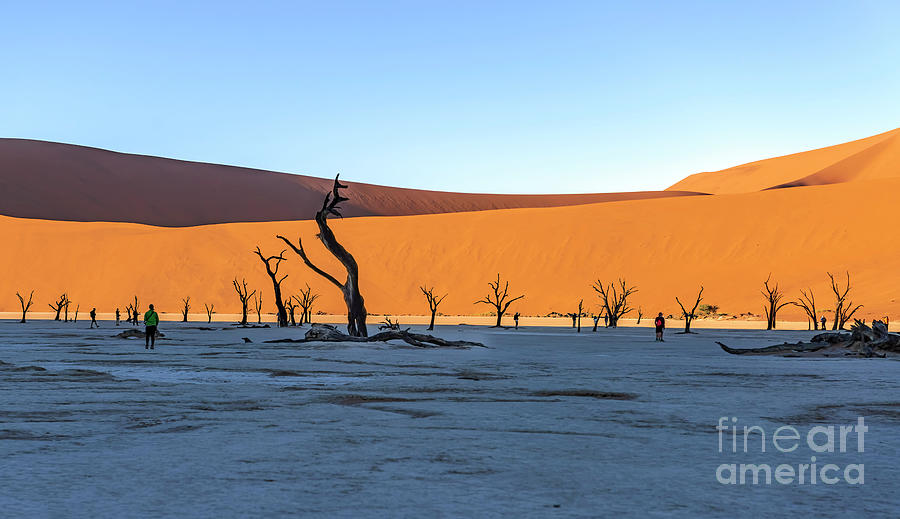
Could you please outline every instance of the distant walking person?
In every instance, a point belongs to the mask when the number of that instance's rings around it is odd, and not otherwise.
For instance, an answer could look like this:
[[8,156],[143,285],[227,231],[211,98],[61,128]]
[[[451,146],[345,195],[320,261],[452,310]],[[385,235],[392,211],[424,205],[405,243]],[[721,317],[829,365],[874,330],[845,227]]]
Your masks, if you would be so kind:
[[603,316],[604,320],[604,325],[605,327],[609,327],[609,316],[608,314],[604,314]]
[[91,323],[90,327],[92,330],[95,326],[99,329],[99,325],[96,320],[96,308],[92,308],[93,309],[90,311]]
[[159,317],[154,309],[154,305],[150,303],[149,310],[144,314],[145,334],[145,349],[154,349],[155,345],[155,340],[157,332],[157,328],[159,321]]
[[116,326],[119,326],[120,322],[120,312],[119,308],[116,308],[115,316],[116,320]]
[[664,342],[663,335],[665,327],[665,320],[661,311],[656,318],[655,321],[656,337],[656,341],[660,342]]
[[520,313],[516,312],[513,317],[514,319],[515,327],[516,331],[518,328],[519,318],[519,314]]
[[822,316],[821,319],[821,324],[822,330],[826,330],[826,321],[827,321],[825,316]]

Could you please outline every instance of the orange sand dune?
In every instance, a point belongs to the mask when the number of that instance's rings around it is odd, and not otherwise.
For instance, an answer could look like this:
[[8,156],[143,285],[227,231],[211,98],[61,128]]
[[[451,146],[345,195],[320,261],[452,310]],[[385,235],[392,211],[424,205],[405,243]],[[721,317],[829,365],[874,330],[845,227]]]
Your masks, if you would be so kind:
[[771,188],[819,185],[853,181],[900,177],[900,128],[860,140],[800,153],[758,161],[715,172],[705,172],[692,175],[671,186],[670,190],[692,191],[716,194],[728,194],[758,191]]
[[[120,153],[74,145],[19,139],[0,139],[0,215],[56,220],[128,222],[165,226],[186,226],[230,222],[273,221],[307,219],[320,207],[323,194],[331,188],[332,180],[243,168]],[[410,215],[521,207],[546,207],[623,200],[679,196],[687,194],[673,191],[624,193],[557,195],[502,195],[453,193],[405,189],[347,182],[353,188],[354,198],[343,206],[345,216]]]
[[[572,311],[583,297],[592,311],[598,309],[591,281],[625,276],[640,287],[633,301],[647,315],[657,311],[676,313],[675,295],[690,300],[702,283],[706,288],[704,300],[730,313],[762,312],[761,284],[770,271],[792,299],[801,287],[813,287],[821,307],[831,306],[825,270],[853,272],[854,300],[866,304],[862,316],[900,315],[896,259],[900,253],[900,233],[895,232],[900,178],[738,194],[629,201],[551,208],[530,208],[447,214],[335,220],[334,231],[359,260],[363,290],[370,313],[425,313],[426,306],[417,286],[427,284],[450,293],[440,310],[449,314],[476,314],[490,310],[473,302],[486,294],[487,283],[499,270],[515,295],[527,294],[509,310],[530,314]],[[302,236],[313,260],[332,272],[340,271],[315,240],[313,222],[224,224],[186,228],[160,228],[134,224],[59,222],[1,217],[0,238],[5,245],[0,260],[0,312],[16,309],[15,291],[36,289],[37,309],[47,310],[47,303],[65,289],[83,310],[95,306],[105,313],[124,306],[132,294],[139,294],[143,305],[153,301],[162,311],[177,312],[181,297],[191,296],[198,313],[208,301],[224,312],[236,312],[237,302],[229,282],[233,276],[246,276],[252,286],[263,290],[269,312],[272,290],[252,249],[259,243],[266,252],[276,253],[283,248],[274,235]],[[339,313],[343,307],[337,291],[309,271],[291,255],[284,287],[293,294],[307,281],[323,294],[319,310]],[[783,311],[784,319],[802,317],[790,306]],[[832,212],[852,202],[853,211]]]

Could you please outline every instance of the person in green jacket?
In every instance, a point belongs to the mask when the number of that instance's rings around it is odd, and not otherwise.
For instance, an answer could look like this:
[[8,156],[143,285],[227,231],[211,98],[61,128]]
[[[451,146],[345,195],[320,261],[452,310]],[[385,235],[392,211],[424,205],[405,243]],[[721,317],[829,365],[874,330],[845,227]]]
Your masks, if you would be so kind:
[[157,328],[159,321],[159,317],[154,309],[154,305],[150,303],[149,309],[144,315],[144,323],[146,328],[145,333],[145,349],[154,349],[155,345],[155,340],[157,332]]

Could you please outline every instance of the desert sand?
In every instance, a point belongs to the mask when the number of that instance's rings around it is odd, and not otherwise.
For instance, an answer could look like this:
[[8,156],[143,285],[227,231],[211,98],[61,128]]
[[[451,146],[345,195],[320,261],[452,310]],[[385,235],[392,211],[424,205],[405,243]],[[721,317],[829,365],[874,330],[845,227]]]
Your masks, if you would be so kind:
[[[778,516],[786,513],[819,517],[893,517],[897,509],[897,391],[896,362],[849,359],[820,360],[730,356],[714,345],[716,340],[740,347],[807,338],[809,332],[709,331],[656,343],[643,330],[619,329],[577,335],[565,329],[492,330],[441,326],[436,333],[446,338],[482,341],[491,348],[422,350],[395,344],[267,344],[262,341],[285,336],[284,329],[198,329],[197,325],[167,324],[156,350],[146,353],[141,340],[113,338],[108,324],[98,331],[43,321],[25,325],[0,321],[0,392],[9,396],[2,408],[0,496],[9,517],[243,517],[260,516],[349,517],[370,516],[435,517]],[[716,424],[720,416],[737,416],[739,425],[760,426],[771,435],[777,426],[792,425],[804,434],[814,425],[852,425],[863,415],[869,428],[863,453],[856,452],[856,436],[849,436],[849,452],[813,453],[806,444],[787,454],[751,439],[747,453],[717,452]],[[721,485],[715,478],[720,463],[806,464],[815,453],[821,464],[865,464],[865,484]]]
[[[309,219],[321,205],[323,193],[330,189],[333,180],[300,175],[123,153],[66,144],[18,139],[0,139],[0,215],[56,220],[126,222],[163,226],[187,226],[231,222],[298,220]],[[546,207],[610,201],[680,196],[694,194],[670,191],[557,195],[504,195],[437,192],[346,182],[352,189],[354,197],[342,206],[345,217],[408,215],[525,207]]]
[[668,189],[694,191],[715,194],[743,193],[773,188],[816,185],[896,177],[900,176],[900,128],[870,137],[824,148],[754,162],[719,171],[694,174],[673,185]]

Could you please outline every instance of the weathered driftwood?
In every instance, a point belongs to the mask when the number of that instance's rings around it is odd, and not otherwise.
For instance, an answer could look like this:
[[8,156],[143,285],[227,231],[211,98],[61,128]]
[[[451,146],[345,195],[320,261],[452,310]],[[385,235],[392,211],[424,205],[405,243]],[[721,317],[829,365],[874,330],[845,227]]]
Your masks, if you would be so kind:
[[849,333],[833,332],[828,332],[815,335],[809,342],[787,343],[760,348],[740,349],[731,348],[720,342],[716,342],[726,353],[741,355],[767,355],[835,357],[840,356],[883,357],[900,355],[900,335],[889,333],[885,324],[879,321],[874,321],[871,327],[860,321],[856,320]]
[[380,332],[368,337],[359,337],[348,335],[338,331],[336,327],[325,324],[313,324],[311,329],[305,333],[305,339],[283,339],[264,341],[268,343],[301,343],[324,342],[384,342],[392,340],[401,340],[413,346],[424,348],[446,347],[456,348],[486,347],[481,343],[466,341],[451,341],[425,334],[413,333],[408,330],[392,330]]

